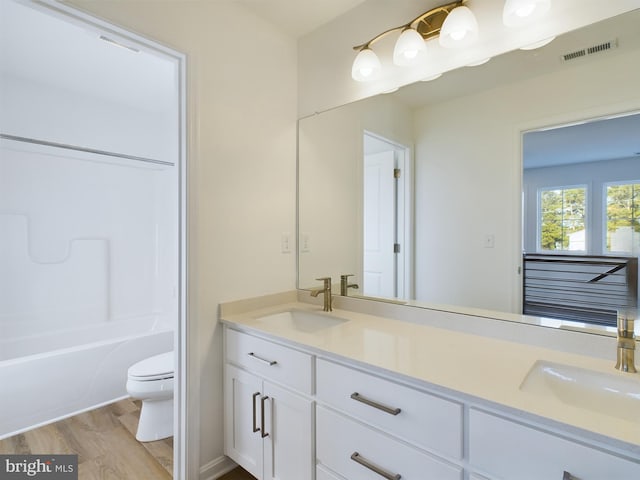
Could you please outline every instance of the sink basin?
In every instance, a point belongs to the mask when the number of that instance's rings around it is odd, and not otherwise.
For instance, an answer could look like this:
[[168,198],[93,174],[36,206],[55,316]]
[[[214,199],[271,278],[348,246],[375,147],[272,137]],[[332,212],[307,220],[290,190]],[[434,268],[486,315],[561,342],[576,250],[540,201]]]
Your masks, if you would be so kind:
[[292,310],[257,318],[258,322],[275,326],[287,328],[307,333],[312,333],[327,329],[346,323],[348,320],[328,314],[325,314],[300,310]]
[[552,395],[564,403],[606,415],[612,416],[635,422],[640,422],[640,375],[612,372],[611,374],[584,369],[577,367],[542,361],[537,361],[530,370],[520,387],[520,390],[543,395]]

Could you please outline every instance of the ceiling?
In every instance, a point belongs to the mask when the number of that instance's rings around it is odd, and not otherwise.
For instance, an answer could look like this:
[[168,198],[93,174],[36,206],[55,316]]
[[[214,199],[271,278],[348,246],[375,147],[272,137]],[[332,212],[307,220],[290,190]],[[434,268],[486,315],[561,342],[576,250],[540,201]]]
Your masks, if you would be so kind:
[[366,0],[234,0],[244,5],[260,16],[295,38],[299,38],[311,32],[319,27],[349,10],[364,2]]

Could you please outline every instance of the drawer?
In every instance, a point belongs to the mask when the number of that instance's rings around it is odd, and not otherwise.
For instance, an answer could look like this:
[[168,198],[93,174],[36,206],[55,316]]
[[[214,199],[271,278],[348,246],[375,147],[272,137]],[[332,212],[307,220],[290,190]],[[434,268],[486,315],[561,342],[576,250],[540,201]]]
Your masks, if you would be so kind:
[[306,394],[312,394],[312,356],[308,354],[243,333],[230,329],[226,329],[226,360],[231,363],[244,368],[263,377],[288,386]]
[[[450,464],[443,460],[401,443],[382,433],[373,430],[355,421],[319,405],[316,412],[316,450],[318,463],[335,472],[346,479],[373,480],[400,478],[404,480],[462,480],[462,468]],[[381,473],[376,473],[373,469],[379,469]]]
[[322,466],[321,465],[317,465],[316,470],[316,480],[343,480],[334,474],[330,472]]
[[516,478],[520,480],[563,480],[565,471],[579,480],[631,480],[640,478],[640,464],[536,429],[475,409],[470,409],[470,463],[473,469],[485,472],[493,480],[508,480]]
[[[316,363],[316,395],[319,400],[333,407],[424,449],[455,459],[461,459],[463,450],[463,409],[462,404],[444,399],[353,369],[324,360],[318,359]],[[391,411],[379,408],[381,406],[388,407]],[[400,409],[399,413],[395,414],[394,409]],[[358,400],[352,398],[357,393]]]

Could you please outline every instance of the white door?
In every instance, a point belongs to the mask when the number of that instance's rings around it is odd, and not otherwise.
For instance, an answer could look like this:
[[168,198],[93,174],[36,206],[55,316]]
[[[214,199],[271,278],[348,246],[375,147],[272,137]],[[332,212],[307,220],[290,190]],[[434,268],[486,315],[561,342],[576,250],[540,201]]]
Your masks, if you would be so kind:
[[267,436],[264,441],[264,480],[312,480],[315,466],[313,448],[314,433],[313,428],[312,401],[308,400],[265,381],[263,391],[267,403],[265,409],[265,423]]
[[225,422],[224,426],[225,434],[225,454],[258,479],[262,479],[263,463],[263,440],[260,431],[254,431],[261,426],[261,414],[262,380],[246,372],[226,364],[225,381]]
[[396,262],[394,248],[396,233],[396,180],[394,176],[396,161],[395,151],[391,150],[364,156],[364,247],[362,293],[366,296],[396,297],[397,293],[396,288]]

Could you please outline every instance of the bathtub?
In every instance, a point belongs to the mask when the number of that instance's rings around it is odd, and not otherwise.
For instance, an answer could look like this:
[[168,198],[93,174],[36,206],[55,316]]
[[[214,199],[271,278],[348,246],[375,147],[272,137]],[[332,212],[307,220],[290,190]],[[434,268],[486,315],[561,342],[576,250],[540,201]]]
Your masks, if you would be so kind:
[[4,337],[0,342],[0,439],[92,409],[127,397],[126,384],[128,367],[141,359],[173,349],[173,329],[171,324],[153,315],[123,320],[103,322],[88,326],[50,333],[10,338]]

